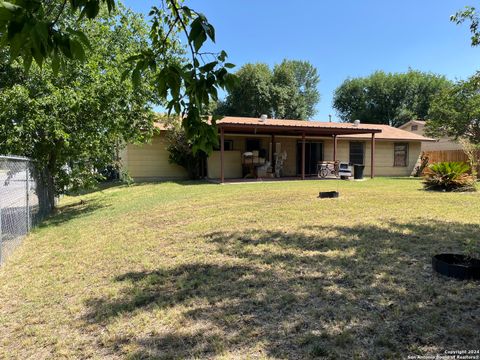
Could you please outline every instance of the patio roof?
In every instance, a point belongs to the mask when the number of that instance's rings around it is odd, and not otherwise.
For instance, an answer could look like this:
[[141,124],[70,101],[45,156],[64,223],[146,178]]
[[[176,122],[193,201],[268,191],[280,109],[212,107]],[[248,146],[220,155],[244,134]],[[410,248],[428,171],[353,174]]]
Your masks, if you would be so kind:
[[270,134],[274,133],[277,135],[299,135],[303,134],[308,135],[337,135],[381,133],[382,129],[376,126],[367,124],[361,124],[357,125],[350,123],[340,123],[298,120],[272,119],[262,120],[257,118],[235,117],[225,117],[217,122],[218,128],[230,133],[246,133],[244,132],[259,134]]

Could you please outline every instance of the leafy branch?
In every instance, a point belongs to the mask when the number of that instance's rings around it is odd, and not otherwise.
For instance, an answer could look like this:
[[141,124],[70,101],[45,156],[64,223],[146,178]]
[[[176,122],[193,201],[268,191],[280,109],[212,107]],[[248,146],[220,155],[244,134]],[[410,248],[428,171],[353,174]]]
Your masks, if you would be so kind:
[[[168,114],[175,113],[181,117],[183,126],[187,135],[192,142],[194,151],[200,149],[208,154],[217,143],[217,132],[204,115],[210,103],[218,101],[218,88],[227,89],[233,86],[235,77],[227,71],[235,65],[225,62],[227,55],[224,51],[218,53],[204,52],[200,51],[206,41],[215,42],[215,30],[204,15],[180,4],[178,0],[162,0],[162,8],[152,7],[150,14],[152,21],[149,47],[128,59],[129,69],[123,74],[122,79],[130,77],[134,85],[138,86],[143,81],[145,73],[154,74],[154,83],[158,96],[167,102]],[[115,0],[71,0],[58,3],[58,12],[52,19],[51,1],[27,0],[13,0],[9,2],[0,0],[0,48],[8,48],[11,61],[22,58],[26,72],[30,69],[33,59],[41,68],[45,60],[51,60],[51,65],[55,74],[64,67],[65,59],[84,61],[86,57],[85,49],[90,47],[89,40],[82,31],[59,25],[63,16],[67,11],[80,20],[84,18],[95,19],[105,4],[109,13],[115,9]],[[179,59],[171,56],[170,48],[181,46],[177,38],[180,33],[185,36],[191,59]],[[205,61],[206,55],[213,56],[213,61]]]
[[458,12],[450,17],[450,20],[458,25],[462,24],[466,21],[470,21],[471,43],[472,46],[476,46],[480,45],[480,33],[479,29],[480,19],[476,11],[476,7],[466,6],[464,10]]
[[[168,115],[175,114],[181,118],[183,127],[192,144],[194,153],[198,150],[208,153],[218,144],[216,128],[210,126],[215,124],[215,119],[210,123],[205,113],[211,102],[218,100],[218,88],[229,89],[235,84],[235,76],[227,71],[235,65],[226,62],[227,55],[224,50],[218,53],[208,52],[201,52],[202,47],[207,40],[215,43],[215,30],[204,15],[185,6],[180,6],[176,0],[166,0],[166,7],[170,11],[153,7],[150,15],[153,19],[151,38],[151,48],[129,59],[131,66],[124,74],[123,78],[130,76],[134,85],[138,86],[142,80],[144,73],[148,71],[155,73],[155,86],[159,97],[166,100]],[[176,59],[171,59],[164,51],[165,46],[169,43],[171,34],[182,33],[186,38],[189,51],[189,59],[180,62]],[[207,62],[203,57],[207,55],[213,56],[213,61]]]

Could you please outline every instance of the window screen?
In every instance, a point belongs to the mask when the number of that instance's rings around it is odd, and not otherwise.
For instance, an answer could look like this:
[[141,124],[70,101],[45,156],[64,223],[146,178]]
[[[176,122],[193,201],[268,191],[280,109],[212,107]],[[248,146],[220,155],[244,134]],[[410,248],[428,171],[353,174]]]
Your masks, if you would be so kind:
[[[224,149],[225,151],[229,151],[233,150],[233,140],[224,140]],[[220,143],[218,146],[214,148],[214,150],[219,151],[221,150],[220,145]]]
[[401,167],[406,167],[408,163],[408,144],[406,143],[395,143],[394,146],[394,166]]
[[225,151],[229,151],[233,150],[233,140],[224,140],[224,149]]
[[350,147],[349,162],[352,164],[356,164],[363,165],[364,163],[364,143],[362,142],[350,142]]
[[246,142],[246,151],[249,152],[257,150],[258,152],[260,149],[260,140],[258,139],[247,139]]

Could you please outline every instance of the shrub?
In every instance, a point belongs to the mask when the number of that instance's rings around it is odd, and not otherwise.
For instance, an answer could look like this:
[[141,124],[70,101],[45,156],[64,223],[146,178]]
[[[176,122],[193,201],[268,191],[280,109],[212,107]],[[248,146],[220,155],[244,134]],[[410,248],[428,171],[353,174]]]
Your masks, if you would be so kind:
[[468,164],[461,162],[441,162],[432,164],[426,169],[424,177],[424,186],[426,190],[455,191],[476,191],[475,178],[469,174],[470,167]]
[[181,127],[179,122],[172,121],[169,123],[167,122],[168,129],[167,134],[168,144],[167,149],[169,152],[169,162],[183,167],[187,171],[189,179],[197,179],[202,178],[202,169],[207,157],[203,151],[199,150],[195,153],[193,152],[192,142],[188,140],[185,130]]

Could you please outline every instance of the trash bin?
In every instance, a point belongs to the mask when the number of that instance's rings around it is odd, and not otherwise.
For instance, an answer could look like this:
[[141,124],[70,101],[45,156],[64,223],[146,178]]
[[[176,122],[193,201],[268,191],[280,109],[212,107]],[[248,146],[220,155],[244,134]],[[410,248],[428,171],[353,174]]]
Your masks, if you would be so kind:
[[363,179],[363,174],[365,166],[360,164],[354,164],[354,179]]

